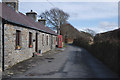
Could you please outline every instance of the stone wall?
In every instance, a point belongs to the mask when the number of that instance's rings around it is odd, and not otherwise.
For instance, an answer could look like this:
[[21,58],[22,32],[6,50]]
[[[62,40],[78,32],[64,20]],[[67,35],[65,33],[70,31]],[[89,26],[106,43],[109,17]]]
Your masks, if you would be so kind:
[[[8,24],[6,24],[4,25],[5,29],[5,35],[4,33],[5,39],[5,43],[4,41],[5,49],[5,68],[11,67],[12,66],[17,63],[22,61],[28,59],[33,56],[33,54],[35,51],[35,42],[33,42],[33,47],[31,48],[29,48],[29,32],[33,33],[32,34],[32,39],[35,40],[36,38],[36,31],[38,34],[38,51],[41,50],[42,50],[43,53],[47,51],[51,50],[51,36],[52,35],[44,33],[30,29],[17,26],[15,26]],[[21,39],[22,44],[22,48],[20,50],[16,50],[15,47],[16,34],[16,30],[20,30],[21,31],[21,35],[22,41]],[[42,34],[44,34],[44,47],[42,44]],[[49,39],[48,41],[49,45],[46,45],[46,35],[48,35],[48,39]],[[55,48],[55,46],[54,43],[52,46],[54,46],[53,48]]]

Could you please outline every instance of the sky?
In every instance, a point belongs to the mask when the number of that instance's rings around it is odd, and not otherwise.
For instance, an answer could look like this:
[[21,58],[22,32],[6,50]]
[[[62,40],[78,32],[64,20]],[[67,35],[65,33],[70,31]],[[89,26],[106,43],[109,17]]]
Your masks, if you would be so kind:
[[96,33],[100,33],[113,30],[118,28],[118,0],[28,0],[30,1],[26,0],[18,0],[20,1],[19,6],[19,11],[25,14],[25,13],[30,11],[31,10],[35,11],[39,15],[46,10],[50,10],[52,8],[56,7],[63,10],[65,12],[69,14],[70,16],[68,20],[69,23],[73,25],[73,26],[79,30],[85,31],[83,30],[88,29],[94,30]]

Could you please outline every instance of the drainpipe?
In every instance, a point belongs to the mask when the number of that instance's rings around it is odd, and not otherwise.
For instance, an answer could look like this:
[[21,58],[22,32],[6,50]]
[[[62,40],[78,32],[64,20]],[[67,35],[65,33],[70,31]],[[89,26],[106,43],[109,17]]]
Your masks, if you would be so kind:
[[4,64],[4,21],[2,19],[2,71],[6,70],[5,69]]

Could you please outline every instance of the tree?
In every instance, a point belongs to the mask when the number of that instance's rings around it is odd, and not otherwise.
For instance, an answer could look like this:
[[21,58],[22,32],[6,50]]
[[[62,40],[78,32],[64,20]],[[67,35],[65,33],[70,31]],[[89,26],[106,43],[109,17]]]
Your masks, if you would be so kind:
[[46,11],[40,14],[40,17],[44,18],[45,20],[46,18],[46,22],[47,26],[52,27],[52,29],[57,30],[57,33],[60,34],[60,26],[66,23],[69,17],[69,14],[64,12],[64,11],[58,8],[54,8],[48,11]]
[[86,32],[92,35],[93,36],[97,35],[95,34],[97,33],[93,30],[89,29],[85,29],[85,33]]

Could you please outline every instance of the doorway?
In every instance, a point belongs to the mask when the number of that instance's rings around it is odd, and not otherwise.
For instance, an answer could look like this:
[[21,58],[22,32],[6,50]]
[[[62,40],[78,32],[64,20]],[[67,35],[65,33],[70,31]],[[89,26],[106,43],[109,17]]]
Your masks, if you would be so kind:
[[51,51],[53,48],[53,36],[51,34]]
[[35,44],[35,52],[38,52],[38,33],[36,33],[36,37]]

